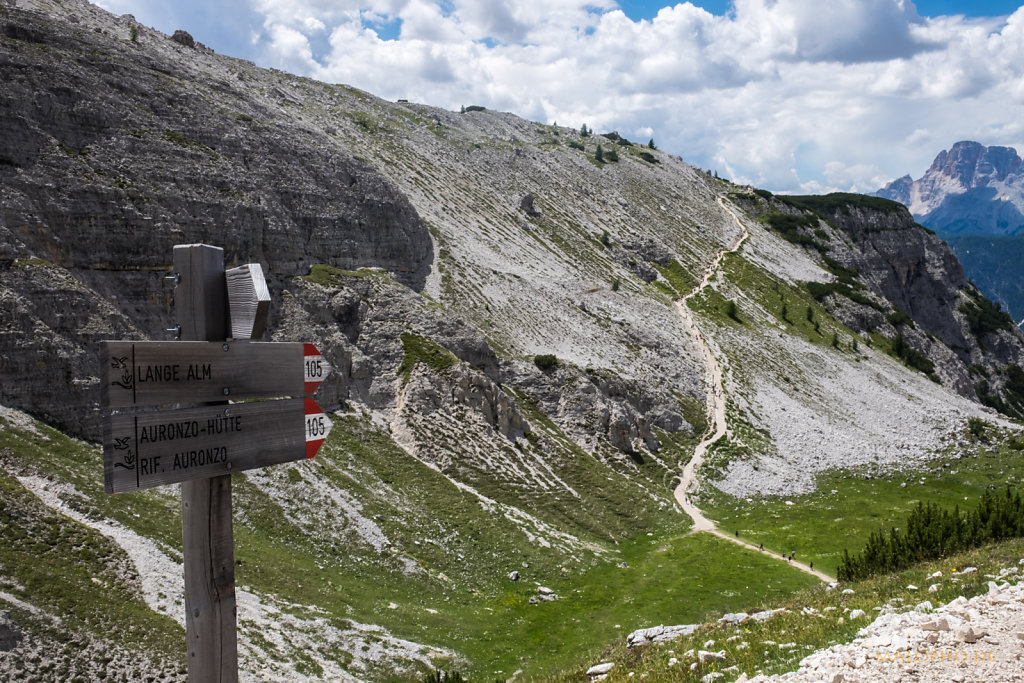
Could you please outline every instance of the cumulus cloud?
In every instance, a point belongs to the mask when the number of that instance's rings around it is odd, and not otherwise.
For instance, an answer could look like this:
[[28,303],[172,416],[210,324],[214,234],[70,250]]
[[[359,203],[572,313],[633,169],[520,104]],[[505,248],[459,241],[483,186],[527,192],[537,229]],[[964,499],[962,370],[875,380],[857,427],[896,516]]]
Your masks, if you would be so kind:
[[[871,191],[893,176],[921,172],[938,150],[961,138],[1024,148],[1024,8],[1001,19],[921,18],[911,0],[737,0],[728,16],[716,16],[687,2],[665,7],[649,20],[631,21],[612,0],[345,0],[249,0],[262,20],[256,60],[331,82],[345,82],[389,99],[406,98],[452,109],[468,103],[511,111],[529,118],[578,127],[582,123],[644,141],[653,135],[661,148],[736,179],[778,191],[843,190]],[[326,50],[310,48],[327,34]],[[392,36],[381,27],[397,27]]]

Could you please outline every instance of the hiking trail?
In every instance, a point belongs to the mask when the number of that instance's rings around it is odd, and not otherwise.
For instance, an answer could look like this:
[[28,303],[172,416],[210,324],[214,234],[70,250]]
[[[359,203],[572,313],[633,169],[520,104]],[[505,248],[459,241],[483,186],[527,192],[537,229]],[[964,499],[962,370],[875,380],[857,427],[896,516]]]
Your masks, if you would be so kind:
[[707,369],[710,424],[702,439],[697,445],[691,458],[684,467],[680,483],[674,491],[674,495],[684,512],[694,520],[693,532],[707,532],[756,552],[775,558],[827,582],[832,582],[836,579],[797,560],[784,560],[784,556],[768,551],[719,530],[713,521],[706,518],[701,511],[689,498],[689,494],[699,489],[697,473],[709,448],[726,434],[727,428],[725,395],[722,379],[722,368],[709,343],[700,330],[688,305],[689,300],[704,290],[716,275],[726,254],[737,252],[748,238],[749,233],[735,212],[719,197],[718,202],[732,217],[742,232],[731,246],[719,253],[695,288],[675,303],[687,333],[700,349]]

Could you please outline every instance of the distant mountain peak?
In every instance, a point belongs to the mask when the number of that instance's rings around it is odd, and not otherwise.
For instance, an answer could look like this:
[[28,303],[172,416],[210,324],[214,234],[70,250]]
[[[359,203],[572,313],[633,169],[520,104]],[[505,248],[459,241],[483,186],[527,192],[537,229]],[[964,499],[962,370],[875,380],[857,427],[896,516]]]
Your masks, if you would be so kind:
[[[1022,159],[1013,147],[987,146],[975,141],[958,141],[948,150],[941,151],[921,178],[913,180],[909,174],[896,179],[874,194],[905,203],[918,221],[940,232],[987,234],[1013,234],[1020,231],[1015,217],[1024,209],[1024,177],[1022,173]],[[951,205],[955,203],[956,226],[947,221]],[[995,211],[988,205],[993,202],[1004,204]]]
[[939,152],[926,174],[939,174],[955,180],[965,189],[984,186],[993,181],[1004,181],[1009,175],[1019,173],[1022,161],[1014,148],[999,146],[985,146],[975,141],[961,141],[954,144],[950,150]]

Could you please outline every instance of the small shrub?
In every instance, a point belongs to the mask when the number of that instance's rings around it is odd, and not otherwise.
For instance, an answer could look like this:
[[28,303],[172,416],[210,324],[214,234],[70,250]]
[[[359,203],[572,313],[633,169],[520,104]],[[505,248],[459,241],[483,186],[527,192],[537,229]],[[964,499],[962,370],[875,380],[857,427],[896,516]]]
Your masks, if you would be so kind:
[[983,419],[976,417],[970,417],[967,422],[968,431],[973,439],[984,442],[987,442],[987,424]]
[[463,107],[462,112],[463,113],[475,112],[479,112],[486,111],[485,107],[477,105],[471,105]]
[[352,120],[361,128],[366,131],[371,132],[377,127],[377,122],[370,114],[363,112],[357,112],[352,115]]
[[609,232],[607,230],[603,230],[600,236],[599,240],[602,245],[607,248],[611,246],[611,241]]
[[811,214],[796,215],[773,211],[765,216],[762,220],[766,221],[772,230],[777,232],[785,239],[794,244],[811,246],[823,253],[827,251],[827,247],[802,231],[804,229],[815,230],[818,225],[818,219]]
[[620,280],[617,278],[615,279],[614,279],[611,286],[611,290],[614,292],[618,292],[620,288],[621,284]]
[[894,328],[903,325],[914,326],[914,322],[910,315],[898,308],[894,308],[893,312],[886,315],[886,319]]
[[847,266],[832,258],[826,254],[822,256],[827,270],[836,276],[841,282],[852,286],[857,284],[854,281],[860,272],[853,268]]
[[600,163],[604,163],[604,154],[603,149],[601,144],[598,144],[596,149],[595,156],[595,160]]
[[130,27],[130,40],[134,43],[138,42],[139,32],[138,28],[135,24]]
[[465,680],[458,671],[449,671],[437,670],[429,672],[421,678],[421,683],[465,683]]
[[739,312],[737,304],[732,300],[728,300],[726,304],[726,313],[729,318],[737,322],[742,322],[739,317]]
[[584,144],[575,140],[570,140],[568,143],[568,147],[582,151],[585,150]]
[[909,346],[906,342],[903,335],[899,333],[892,343],[892,353],[903,361],[909,367],[919,370],[934,380],[938,380],[934,373],[934,363],[929,359],[924,354]]
[[964,314],[970,329],[975,336],[979,338],[998,331],[1010,331],[1014,325],[1012,318],[1002,309],[999,303],[993,302],[979,294],[975,297],[974,301],[965,303],[959,307],[959,311]]
[[613,163],[620,161],[617,153],[614,149],[610,149],[604,152],[604,161]]
[[540,354],[535,356],[534,363],[539,370],[546,372],[554,368],[558,365],[558,360],[554,354]]
[[774,196],[772,192],[762,189],[755,189],[754,194],[764,199],[770,199]]
[[640,158],[649,163],[655,164],[660,163],[658,159],[653,155],[646,151],[640,151],[639,154]]

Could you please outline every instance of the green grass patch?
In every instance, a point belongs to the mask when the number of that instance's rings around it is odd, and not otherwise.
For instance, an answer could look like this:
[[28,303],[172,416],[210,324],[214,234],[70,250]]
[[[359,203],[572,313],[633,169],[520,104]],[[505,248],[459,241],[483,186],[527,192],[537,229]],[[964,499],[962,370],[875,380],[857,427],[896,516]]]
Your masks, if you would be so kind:
[[[492,672],[510,676],[510,667],[521,667],[526,677],[549,674],[582,660],[594,663],[607,643],[622,643],[630,631],[660,624],[698,623],[730,611],[753,609],[816,584],[818,580],[781,563],[707,534],[642,537],[621,547],[621,557],[626,567],[607,563],[581,576],[549,584],[562,599],[531,605],[528,600],[537,590],[529,584],[507,592],[492,605],[500,621],[521,624],[512,643],[495,636],[486,642],[492,658]],[[523,651],[541,654],[542,659],[522,659]]]
[[652,282],[651,285],[660,292],[665,295],[674,300],[680,297],[679,293],[668,283],[660,279]]
[[684,268],[677,260],[673,259],[664,264],[653,263],[652,265],[657,269],[660,274],[668,283],[673,291],[668,293],[674,298],[678,298],[688,293],[697,286],[699,280]]
[[53,263],[37,257],[28,257],[14,259],[13,266],[19,268],[50,268],[55,267]]
[[735,460],[752,460],[754,470],[759,469],[757,462],[761,455],[772,454],[775,450],[770,433],[766,430],[757,428],[730,409],[728,416],[729,434],[716,441],[708,451],[700,472],[701,478],[710,481],[718,481],[724,478],[730,463]]
[[907,209],[898,202],[883,198],[851,193],[831,193],[826,195],[808,195],[804,196],[792,195],[777,195],[776,199],[795,208],[814,212],[825,217],[838,213],[848,215],[853,208],[859,208],[882,212],[886,214],[899,213]]
[[[853,640],[857,632],[877,616],[879,608],[887,604],[902,612],[927,599],[937,606],[962,595],[969,598],[987,592],[988,576],[1016,564],[1024,554],[1024,541],[1016,540],[990,546],[940,561],[922,564],[902,572],[851,584],[841,584],[840,588],[852,587],[854,593],[844,595],[841,590],[829,591],[822,585],[794,593],[783,600],[764,600],[763,607],[789,610],[759,623],[749,622],[738,625],[706,624],[693,634],[666,643],[628,649],[621,643],[612,644],[603,652],[545,679],[549,682],[582,680],[587,667],[599,661],[615,661],[608,679],[609,683],[632,683],[637,680],[655,683],[695,682],[712,672],[734,666],[751,677],[759,673],[780,674],[798,669],[800,660],[814,651]],[[702,649],[725,650],[725,660],[719,663],[709,662],[691,668],[698,657],[686,653]],[[907,589],[909,585],[925,586],[934,581],[926,578],[936,571],[942,572],[941,587],[935,594]],[[953,579],[952,572],[973,565],[978,571]],[[849,619],[849,613],[856,609],[864,610],[866,617]],[[741,673],[727,673],[725,680],[732,680]],[[714,641],[711,647],[704,646],[709,640]]]
[[[812,293],[815,287],[795,287],[770,275],[750,262],[740,254],[730,252],[723,260],[722,268],[727,280],[764,311],[775,318],[789,333],[797,335],[814,344],[831,347],[832,335],[838,335],[840,344],[838,348],[844,351],[852,347],[856,334],[833,318]],[[699,312],[710,317],[720,324],[729,324],[728,304],[725,298],[716,292],[706,290],[700,296],[691,301]],[[833,283],[835,287],[850,288],[842,283]],[[830,292],[832,286],[824,285]]]
[[398,369],[398,373],[404,380],[408,380],[415,365],[422,362],[436,372],[443,372],[457,363],[458,359],[446,349],[430,339],[411,333],[406,332],[401,335],[402,342],[405,355]]
[[706,503],[705,513],[727,530],[739,529],[741,537],[779,553],[795,551],[798,559],[814,562],[816,567],[834,576],[844,551],[859,552],[873,530],[902,526],[911,510],[920,502],[931,502],[950,509],[959,504],[961,511],[975,504],[987,486],[999,487],[1024,481],[1024,452],[1013,447],[1014,441],[995,448],[979,444],[961,458],[943,457],[899,473],[879,474],[867,469],[825,473],[818,477],[816,492],[796,496],[755,498],[748,501],[731,497],[716,491],[711,502]]
[[63,620],[63,638],[71,639],[73,628],[102,634],[129,649],[143,649],[158,660],[172,662],[184,660],[184,633],[177,623],[150,610],[139,594],[139,577],[127,556],[116,544],[99,533],[51,510],[6,472],[0,470],[0,565],[3,569],[0,587]]
[[325,264],[313,264],[308,274],[301,277],[305,281],[331,288],[343,286],[347,278],[358,278],[387,277],[381,270],[365,268],[357,270],[344,270]]

